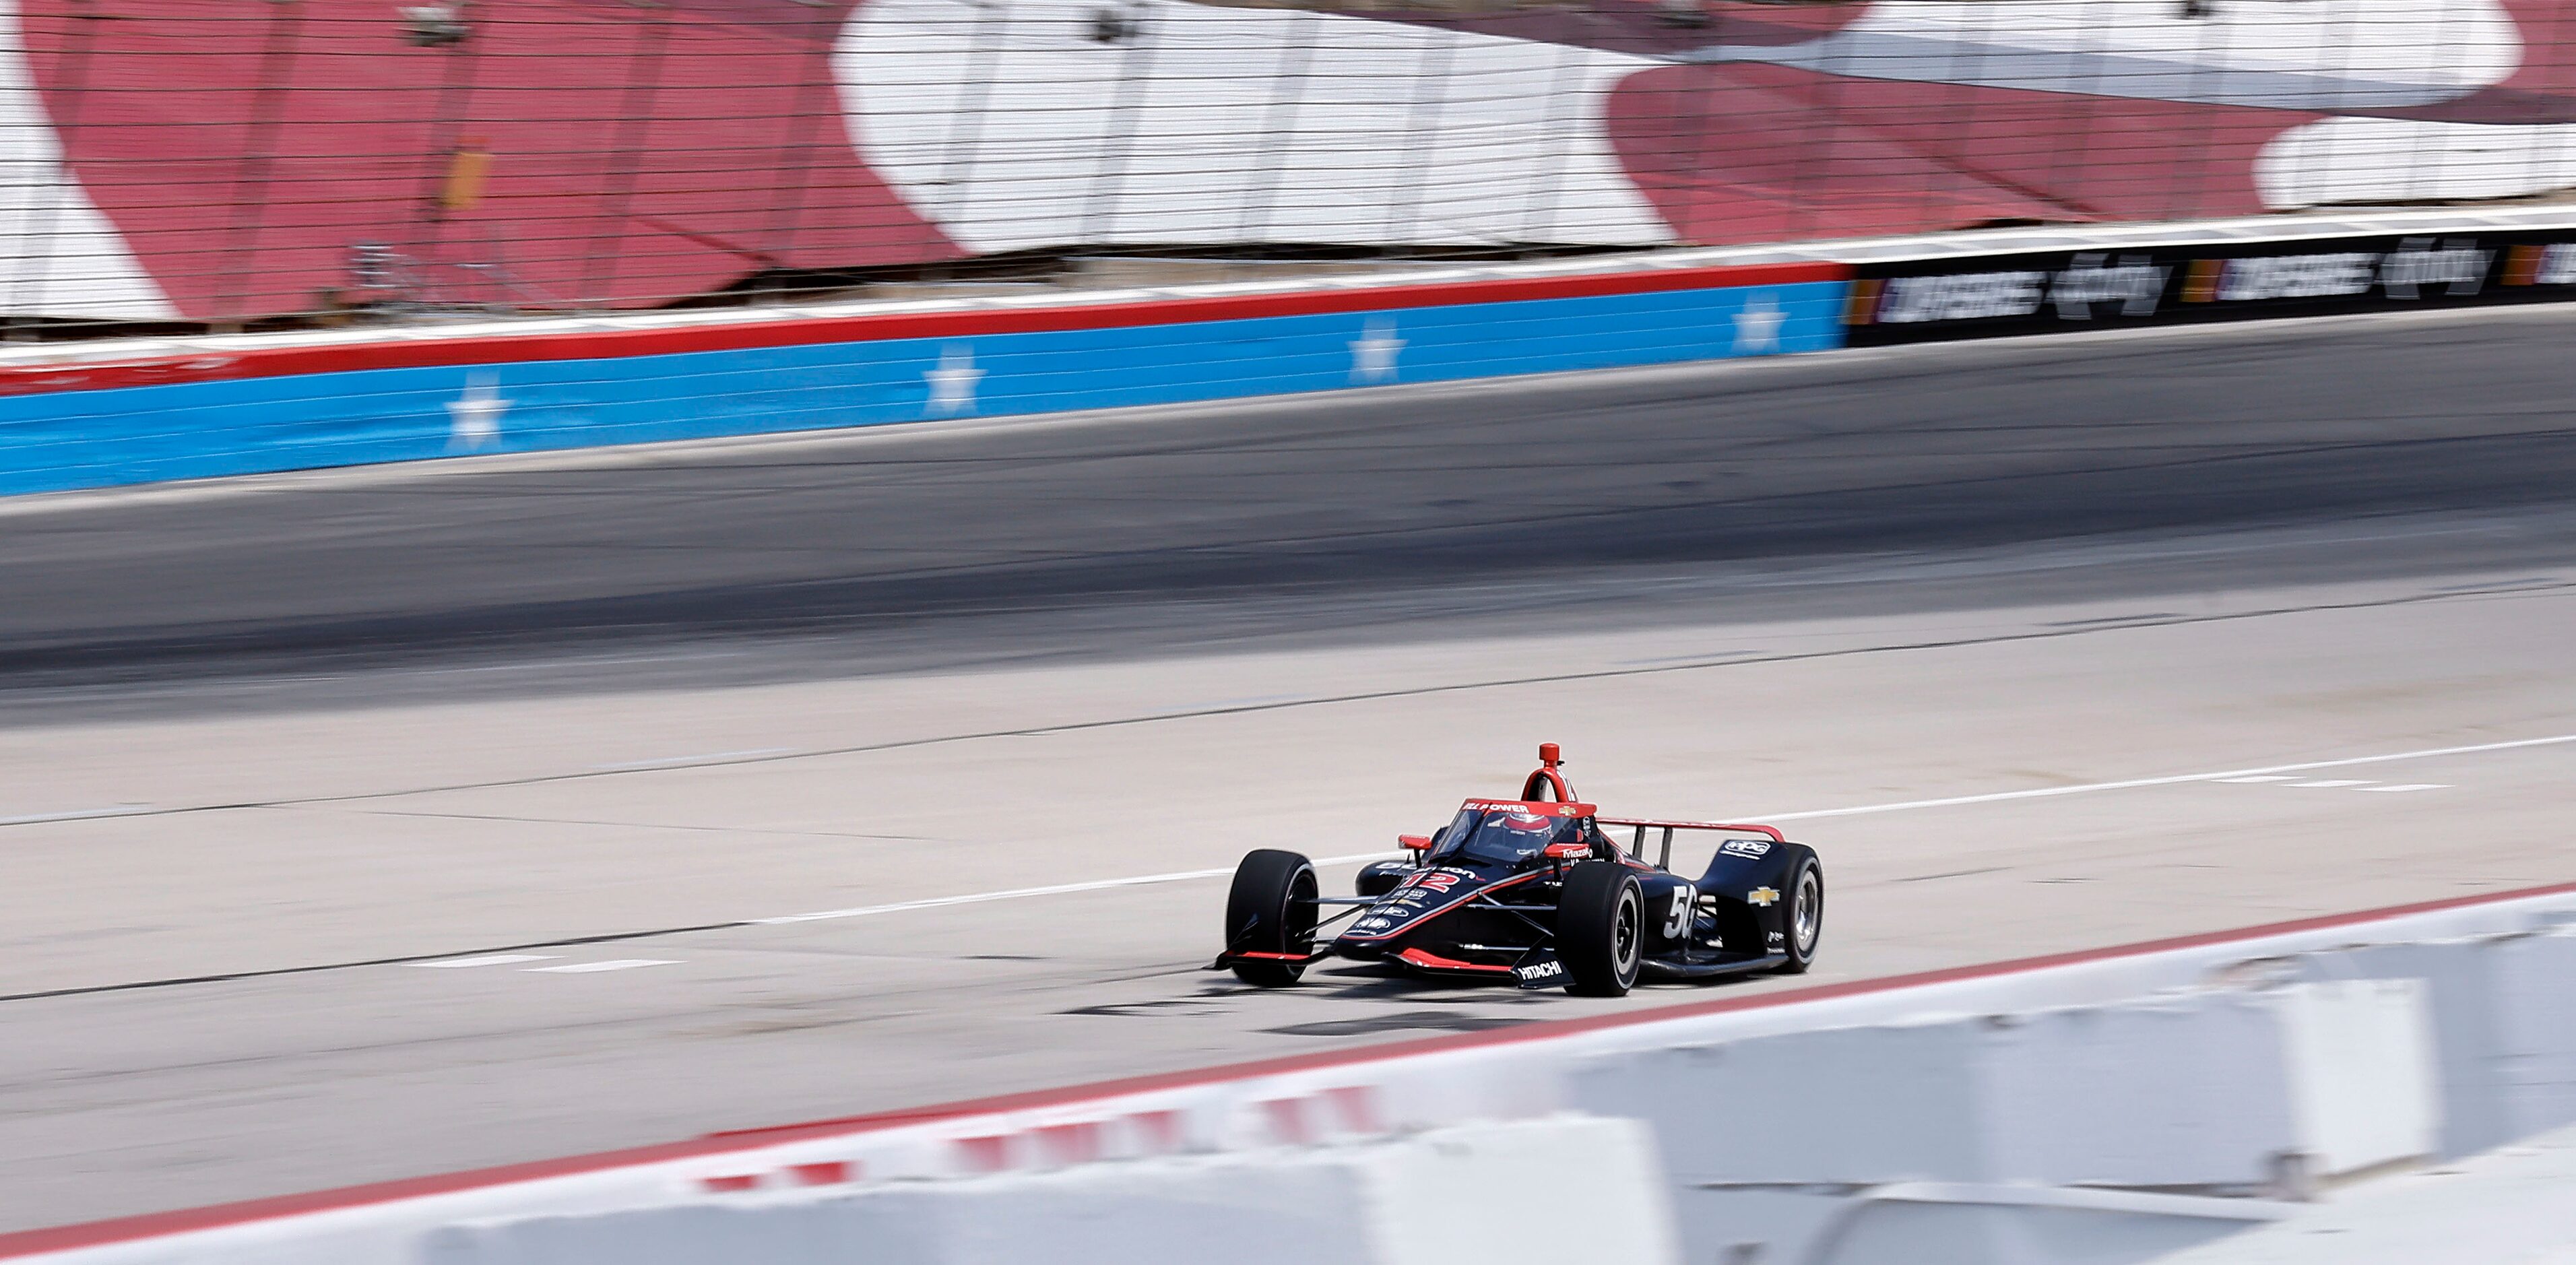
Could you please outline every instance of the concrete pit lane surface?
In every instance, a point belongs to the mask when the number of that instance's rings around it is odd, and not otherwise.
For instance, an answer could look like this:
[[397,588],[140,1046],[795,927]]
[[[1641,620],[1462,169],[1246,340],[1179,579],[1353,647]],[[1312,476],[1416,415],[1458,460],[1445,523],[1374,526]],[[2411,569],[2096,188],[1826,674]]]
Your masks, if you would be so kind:
[[1470,795],[1513,788],[1541,739],[1564,743],[1577,789],[1619,813],[1776,820],[1823,853],[1832,894],[1817,981],[1865,978],[2568,880],[2576,789],[2576,433],[2563,415],[2576,317],[2537,308],[1952,346],[1099,416],[295,476],[0,504],[0,1024],[0,1152],[13,1157],[0,1228],[43,1225],[668,1140],[693,1134],[1788,986],[1649,987],[1619,1002],[1409,981],[1345,963],[1271,994],[1208,971],[1227,872],[1253,846],[1327,857],[1327,889]]

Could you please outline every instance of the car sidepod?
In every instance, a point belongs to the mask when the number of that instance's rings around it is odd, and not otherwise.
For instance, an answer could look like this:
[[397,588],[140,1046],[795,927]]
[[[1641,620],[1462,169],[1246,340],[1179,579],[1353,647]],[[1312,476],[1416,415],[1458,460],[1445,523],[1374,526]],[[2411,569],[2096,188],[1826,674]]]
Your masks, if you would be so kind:
[[1722,842],[1707,871],[1695,886],[1710,899],[1716,932],[1728,952],[1772,955],[1784,953],[1788,933],[1792,877],[1801,858],[1812,861],[1817,854],[1805,845],[1764,839],[1736,838]]
[[1681,952],[1691,947],[1700,934],[1697,913],[1700,891],[1699,886],[1681,876],[1658,870],[1638,870],[1646,918],[1644,950],[1648,958]]

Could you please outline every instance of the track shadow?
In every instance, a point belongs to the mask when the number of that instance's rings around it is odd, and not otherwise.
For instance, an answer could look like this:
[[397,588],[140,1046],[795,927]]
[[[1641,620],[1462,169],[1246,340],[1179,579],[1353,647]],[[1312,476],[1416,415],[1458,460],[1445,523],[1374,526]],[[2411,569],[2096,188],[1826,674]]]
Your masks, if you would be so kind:
[[1529,1018],[1493,1016],[1434,1010],[1414,1010],[1390,1014],[1295,1024],[1262,1029],[1269,1034],[1333,1038],[1374,1035],[1402,1031],[1425,1031],[1474,1032],[1520,1025],[1534,1021]]

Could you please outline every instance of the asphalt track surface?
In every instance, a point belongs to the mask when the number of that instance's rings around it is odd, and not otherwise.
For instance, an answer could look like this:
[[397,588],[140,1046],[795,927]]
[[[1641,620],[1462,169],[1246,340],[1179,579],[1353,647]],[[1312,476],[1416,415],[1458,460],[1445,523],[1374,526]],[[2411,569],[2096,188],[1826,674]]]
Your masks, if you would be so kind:
[[0,1125],[0,1229],[179,1206],[1703,995],[1659,988],[1618,1003],[1421,984],[1334,968],[1281,995],[1201,972],[1227,867],[1252,845],[1354,858],[1518,778],[1536,740],[1565,742],[1579,788],[1621,813],[1780,817],[1824,852],[1834,892],[1822,979],[1858,978],[2568,879],[2576,760],[2576,430],[2565,420],[2576,318],[2530,310],[1955,346],[1105,416],[261,479],[0,505]]
[[617,459],[494,462],[477,474],[254,479],[287,495],[141,498],[110,511],[14,517],[0,559],[0,645],[9,673],[199,671],[210,661],[414,650],[569,645],[654,634],[694,637],[879,628],[970,614],[1129,605],[1139,599],[1368,594],[1611,565],[1684,565],[1827,552],[1925,550],[2134,532],[2558,503],[2576,472],[2576,436],[2565,426],[2567,316],[2529,309],[2468,319],[2324,321],[2104,339],[1957,345],[1128,414],[1126,419],[886,429],[815,441],[697,445]]

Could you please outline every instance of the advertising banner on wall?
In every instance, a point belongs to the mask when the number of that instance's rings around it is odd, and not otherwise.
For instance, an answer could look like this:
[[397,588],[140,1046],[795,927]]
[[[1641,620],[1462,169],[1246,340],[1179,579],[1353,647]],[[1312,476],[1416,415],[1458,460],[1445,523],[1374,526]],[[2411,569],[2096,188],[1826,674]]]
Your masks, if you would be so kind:
[[2074,251],[1859,263],[1845,315],[1849,343],[1867,345],[2148,325],[2321,315],[2342,312],[2576,298],[2576,232],[2437,233],[2221,244],[2155,245]]

